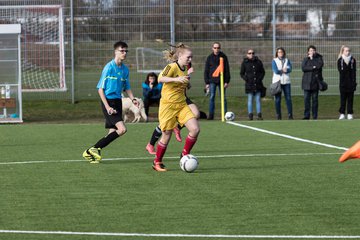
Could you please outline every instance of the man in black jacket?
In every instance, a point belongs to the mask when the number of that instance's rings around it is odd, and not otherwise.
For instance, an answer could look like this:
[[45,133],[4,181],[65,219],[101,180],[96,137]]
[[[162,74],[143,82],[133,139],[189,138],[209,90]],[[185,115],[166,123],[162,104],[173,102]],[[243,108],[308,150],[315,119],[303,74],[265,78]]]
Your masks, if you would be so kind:
[[221,56],[224,60],[224,106],[225,114],[227,111],[227,104],[225,90],[229,86],[230,78],[230,74],[229,63],[227,57],[221,50],[221,46],[219,42],[214,42],[212,48],[213,53],[208,56],[206,61],[204,75],[205,84],[206,91],[210,93],[209,112],[208,120],[214,120],[215,102],[216,88],[218,87],[221,94],[220,87],[220,77],[213,77],[212,75],[215,71],[219,65]]
[[319,85],[319,81],[323,81],[322,71],[323,65],[323,59],[321,55],[316,52],[316,47],[311,44],[308,48],[308,56],[303,59],[302,66],[303,75],[302,80],[302,88],[304,91],[304,120],[310,120],[310,99],[312,99],[312,113],[313,119],[317,119],[318,115],[318,101]]

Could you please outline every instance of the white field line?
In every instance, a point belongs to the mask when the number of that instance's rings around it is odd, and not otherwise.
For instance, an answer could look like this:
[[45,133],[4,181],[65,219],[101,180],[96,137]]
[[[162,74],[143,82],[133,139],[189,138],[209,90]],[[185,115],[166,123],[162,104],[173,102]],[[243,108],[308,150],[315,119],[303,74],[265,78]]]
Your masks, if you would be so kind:
[[[272,154],[242,154],[220,155],[211,155],[205,156],[197,155],[198,158],[226,158],[247,157],[256,157],[279,156],[303,156],[326,155],[340,155],[343,153],[274,153]],[[0,162],[0,165],[8,165],[35,164],[54,163],[58,163],[81,162],[86,162],[86,160],[82,159],[75,159],[71,160],[49,160],[29,161],[7,162]],[[153,157],[133,157],[131,158],[106,158],[101,160],[104,161],[117,161],[138,160],[152,160],[155,158]],[[177,159],[180,157],[178,156],[171,156],[167,157],[164,157],[164,159]]]
[[157,234],[135,233],[122,233],[100,232],[80,232],[58,231],[33,231],[11,230],[0,230],[0,233],[17,234],[35,234],[58,235],[81,235],[104,236],[115,236],[138,237],[162,237],[191,238],[235,238],[239,239],[243,238],[254,239],[258,238],[283,239],[360,239],[360,236],[353,236],[347,235],[349,236],[333,235],[334,236],[328,235],[227,235],[221,234],[217,235],[197,234]]
[[316,145],[324,146],[325,147],[338,149],[343,150],[348,150],[348,148],[336,146],[335,145],[327,144],[315,141],[305,139],[291,136],[286,134],[282,134],[275,132],[253,127],[246,125],[233,122],[228,122],[226,123],[230,124],[244,128],[245,128],[261,132],[269,134],[286,138],[298,141],[309,143]]

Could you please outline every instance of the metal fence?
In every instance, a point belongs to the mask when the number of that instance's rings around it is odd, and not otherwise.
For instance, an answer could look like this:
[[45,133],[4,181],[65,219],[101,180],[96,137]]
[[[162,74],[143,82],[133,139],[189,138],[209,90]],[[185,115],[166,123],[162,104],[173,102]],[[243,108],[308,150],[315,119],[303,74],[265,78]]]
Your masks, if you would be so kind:
[[211,46],[214,41],[221,42],[223,52],[228,56],[231,69],[231,84],[227,94],[234,96],[244,95],[244,82],[240,79],[239,68],[247,48],[253,48],[266,67],[265,85],[269,85],[272,77],[271,64],[275,47],[285,47],[288,57],[293,63],[293,71],[291,75],[293,95],[301,95],[301,63],[307,52],[307,45],[315,45],[324,58],[324,76],[329,85],[329,90],[324,94],[338,94],[338,73],[336,67],[336,62],[341,45],[349,45],[354,56],[360,59],[360,0],[206,0],[56,0],[0,0],[0,6],[11,5],[63,5],[64,20],[66,79],[68,91],[64,92],[24,93],[24,99],[65,99],[75,101],[97,97],[95,88],[101,73],[102,67],[113,57],[112,44],[118,40],[125,40],[130,46],[127,63],[131,71],[131,84],[136,95],[141,96],[141,84],[144,80],[148,70],[160,70],[162,63],[160,52],[167,48],[169,42],[185,42],[193,48],[195,72],[192,77],[193,85],[190,95],[199,96],[203,94],[203,72],[205,59],[211,52]]

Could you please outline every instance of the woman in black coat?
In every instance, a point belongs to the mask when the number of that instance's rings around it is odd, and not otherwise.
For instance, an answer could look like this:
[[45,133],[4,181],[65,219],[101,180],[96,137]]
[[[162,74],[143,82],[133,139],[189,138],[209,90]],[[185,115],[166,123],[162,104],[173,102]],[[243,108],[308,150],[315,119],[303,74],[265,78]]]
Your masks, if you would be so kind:
[[356,60],[352,56],[350,52],[350,48],[346,46],[342,46],[340,52],[339,57],[337,61],[337,65],[339,73],[339,77],[340,101],[340,106],[339,111],[340,115],[339,119],[345,119],[345,110],[347,104],[347,119],[353,119],[353,105],[354,93],[356,90]]
[[257,120],[262,120],[261,105],[261,92],[264,87],[262,82],[265,76],[265,72],[262,61],[256,56],[253,49],[248,49],[246,59],[245,57],[241,65],[240,76],[245,82],[245,92],[248,97],[248,105],[247,103],[249,120],[253,120],[253,97],[255,96],[257,116]]
[[[322,71],[323,65],[323,59],[321,55],[316,52],[316,47],[311,45],[308,48],[308,56],[303,59],[302,66],[303,75],[302,80],[302,88],[304,92],[304,118],[302,119],[309,120],[310,118],[310,108],[312,109],[312,113],[313,119],[317,119],[318,115],[318,101],[319,85],[319,81],[323,81]],[[310,103],[313,105],[310,107]]]

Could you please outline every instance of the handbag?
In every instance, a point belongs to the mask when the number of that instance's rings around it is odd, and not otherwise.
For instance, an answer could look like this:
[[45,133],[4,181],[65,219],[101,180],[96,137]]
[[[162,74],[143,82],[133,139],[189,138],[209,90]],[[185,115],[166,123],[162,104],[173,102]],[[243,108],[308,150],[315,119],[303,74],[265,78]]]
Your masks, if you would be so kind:
[[322,91],[326,91],[328,89],[328,85],[325,81],[321,80],[317,83],[319,83],[319,90]]
[[278,81],[270,84],[270,92],[272,96],[274,96],[282,91],[281,86],[281,82],[280,80]]
[[262,85],[261,92],[261,98],[264,98],[266,95],[267,88],[263,86]]

